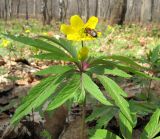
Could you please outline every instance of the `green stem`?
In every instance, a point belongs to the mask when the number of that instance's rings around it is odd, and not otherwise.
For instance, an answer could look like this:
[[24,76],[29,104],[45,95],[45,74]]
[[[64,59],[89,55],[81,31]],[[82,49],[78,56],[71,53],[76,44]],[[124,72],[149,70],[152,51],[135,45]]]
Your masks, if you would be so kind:
[[152,79],[150,79],[149,82],[147,92],[147,100],[150,100],[151,89]]
[[86,130],[85,132],[86,126],[85,122],[86,112],[86,97],[85,99],[82,106],[82,126],[81,139],[85,139],[86,137]]
[[81,41],[82,47],[84,47],[84,43],[85,42]]
[[33,128],[32,139],[34,139],[35,134],[35,130],[34,121],[35,123],[34,116],[34,112],[32,107],[32,116]]
[[[81,127],[81,139],[85,139],[86,137],[86,130],[85,132],[86,126],[85,122],[86,112],[86,95],[82,105],[82,114]],[[83,72],[83,64],[81,61],[81,67],[82,65],[81,70],[81,75]],[[84,47],[84,42],[82,41],[81,40],[82,48]],[[81,82],[81,84],[82,84],[82,83]]]
[[[81,61],[81,70],[83,73],[83,63]],[[81,41],[82,49],[84,47],[84,43],[85,42]]]

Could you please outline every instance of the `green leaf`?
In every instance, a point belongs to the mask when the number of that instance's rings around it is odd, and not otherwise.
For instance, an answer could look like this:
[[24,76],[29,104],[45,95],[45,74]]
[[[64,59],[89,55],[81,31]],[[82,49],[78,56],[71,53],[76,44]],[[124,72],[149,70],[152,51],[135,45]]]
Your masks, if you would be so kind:
[[60,38],[59,41],[60,39],[60,43],[61,43],[63,48],[68,52],[75,58],[77,58],[77,52],[76,47],[71,44],[72,43],[64,39]]
[[117,68],[113,68],[115,69],[105,69],[104,74],[108,74],[117,76],[127,78],[133,77],[132,76],[121,70]]
[[47,109],[48,111],[53,110],[60,106],[64,103],[69,99],[73,97],[75,94],[80,85],[80,75],[78,74],[74,74],[71,78],[71,80],[67,82],[66,86],[60,90],[60,91],[55,97],[53,101],[49,104]]
[[86,118],[86,122],[93,121],[93,120],[97,120],[96,124],[97,122],[96,127],[97,129],[102,128],[102,127],[107,125],[109,121],[113,118],[118,111],[118,109],[113,107],[104,106],[100,107],[94,108],[92,113]]
[[107,56],[106,58],[108,59],[117,60],[121,62],[131,66],[132,67],[138,68],[142,68],[143,67],[139,65],[131,59],[127,57],[118,55],[114,55],[112,56]]
[[144,129],[143,133],[141,135],[141,139],[151,139],[155,137],[160,131],[160,109],[157,109],[153,114],[151,118],[150,119],[150,120]]
[[114,81],[109,78],[108,77],[99,75],[98,78],[104,87],[105,89],[109,94],[115,102],[115,103],[117,106],[118,107],[119,107],[121,111],[131,123],[133,123],[129,107],[129,103],[122,97],[127,95],[125,95],[125,94],[118,85],[116,85]]
[[82,76],[82,83],[86,91],[87,91],[94,97],[103,104],[106,105],[112,105],[105,97],[102,92],[101,92],[99,88],[92,80],[87,74],[83,73]]
[[60,49],[53,45],[51,45],[51,44],[39,39],[35,39],[24,36],[16,36],[9,34],[5,34],[3,35],[15,41],[21,42],[22,43],[26,45],[32,46],[43,50],[55,53],[64,53],[64,51]]
[[90,114],[92,115],[90,115],[86,118],[86,122],[92,121],[98,118],[99,117],[101,117],[104,113],[104,111],[109,107],[103,106],[102,107],[94,108],[93,107],[93,112]]
[[156,137],[152,139],[160,139],[160,136]]
[[151,53],[151,62],[154,63],[159,59],[160,45],[156,46],[158,47],[155,47]]
[[60,53],[56,52],[55,53],[51,52],[53,53],[45,53],[32,56],[35,58],[41,59],[54,60],[58,60],[71,61],[72,57],[71,59],[69,56],[64,53]]
[[95,133],[92,137],[89,138],[91,139],[122,139],[120,137],[107,130],[103,129],[97,129]]
[[37,75],[53,74],[62,74],[68,71],[73,69],[74,71],[73,67],[74,68],[73,66],[69,66],[65,65],[67,66],[57,65],[53,65],[55,66],[51,66],[47,68],[42,70],[35,73]]
[[74,97],[74,102],[79,103],[77,104],[82,104],[84,102],[85,98],[86,95],[85,90],[82,84],[81,85],[77,91]]
[[[99,57],[101,58],[97,58],[92,61],[91,60],[90,67],[94,67],[98,65],[109,67],[113,68],[117,68],[123,71],[128,73],[130,72],[138,76],[143,78],[157,80],[159,81],[160,79],[155,77],[150,77],[152,76],[148,75],[145,73],[138,70],[137,69],[137,68],[139,69],[138,67],[136,68],[135,66],[130,66],[132,65],[128,66],[123,64],[121,64],[111,61],[109,61],[105,60],[105,57]],[[101,70],[97,73],[102,74],[102,71],[104,70],[99,69]],[[144,69],[146,68],[141,67],[142,70],[142,68]]]
[[150,114],[148,113],[153,113],[157,107],[154,103],[149,102],[145,101],[138,101],[130,100],[129,103],[130,103],[130,107],[131,111],[140,115],[145,115],[143,116]]
[[124,138],[125,139],[132,139],[132,136],[133,126],[128,120],[122,113],[121,111],[119,114],[119,119],[120,129],[122,134]]
[[54,92],[60,83],[64,78],[66,76],[62,75],[64,76],[51,76],[43,80],[29,91],[28,95],[23,99],[19,107],[17,108],[15,113],[12,119],[11,118],[11,123],[13,124],[20,120],[21,118],[31,112],[32,109],[35,109],[42,105]]
[[41,36],[43,38],[47,39],[47,40],[57,44],[67,51],[72,57],[77,58],[77,52],[75,47],[73,46],[72,45],[70,42],[61,38],[59,39],[53,38],[55,37]]
[[106,109],[103,115],[103,116],[100,117],[97,121],[96,128],[102,128],[104,125],[106,127],[109,121],[114,117],[117,112],[117,109],[111,107],[108,109]]
[[148,75],[145,73],[137,70],[128,66],[122,65],[120,64],[116,66],[118,67],[118,68],[128,72],[134,73],[136,75],[143,78],[149,79],[158,80],[159,82],[160,79],[155,77],[150,77],[152,76]]
[[105,65],[107,67],[113,67],[111,68],[115,67],[116,63],[110,60],[108,60],[102,59],[105,57],[101,57],[95,58],[96,57],[91,57],[91,59],[89,63],[90,65],[90,67],[94,67],[98,65]]
[[94,73],[101,75],[105,74],[117,76],[127,78],[133,77],[132,76],[121,70],[117,68],[114,68],[110,69],[106,66],[102,65],[104,66],[97,66],[93,67],[88,70],[89,72]]
[[160,79],[155,77],[153,77],[149,75],[148,75],[145,73],[135,69],[128,66],[126,66],[121,64],[117,64],[117,67],[120,69],[124,70],[124,71],[133,73],[138,76],[144,78],[149,79],[158,80],[159,82]]
[[73,62],[77,62],[79,61],[75,58],[72,58],[67,55],[65,54],[67,53],[59,53],[55,52],[57,53],[45,53],[37,55],[32,56],[35,58],[41,59],[54,60],[60,60]]

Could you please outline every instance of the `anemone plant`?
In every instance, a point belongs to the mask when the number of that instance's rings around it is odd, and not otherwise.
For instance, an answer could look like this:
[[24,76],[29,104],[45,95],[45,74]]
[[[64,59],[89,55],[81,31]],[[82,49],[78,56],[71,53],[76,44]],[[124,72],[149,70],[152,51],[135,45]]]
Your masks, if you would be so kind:
[[[61,27],[61,32],[65,34],[68,40],[61,38],[57,39],[53,37],[43,36],[38,37],[40,38],[32,38],[25,36],[16,36],[9,34],[3,34],[6,36],[15,41],[21,42],[26,45],[41,49],[44,53],[34,56],[35,58],[51,60],[61,60],[70,63],[63,66],[61,65],[54,65],[47,68],[36,73],[38,75],[50,75],[44,79],[38,84],[31,89],[28,94],[22,101],[11,120],[12,125],[19,122],[22,118],[33,110],[39,110],[47,100],[49,103],[45,111],[52,111],[69,101],[73,103],[78,103],[82,108],[82,130],[81,137],[82,139],[86,138],[85,129],[86,106],[87,96],[89,95],[96,99],[98,103],[104,104],[107,108],[116,110],[119,113],[121,122],[128,130],[122,134],[128,139],[130,139],[132,134],[132,130],[135,124],[130,110],[128,101],[125,99],[127,95],[119,86],[109,75],[122,77],[123,78],[128,78],[133,77],[129,73],[136,74],[144,78],[153,78],[139,71],[143,68],[132,60],[126,57],[114,55],[110,56],[96,57],[89,57],[89,49],[85,45],[85,41],[96,39],[101,33],[95,29],[99,19],[93,16],[89,19],[87,23],[84,23],[81,18],[77,15],[71,17],[70,21],[70,25],[63,24]],[[72,41],[78,41],[83,46],[79,51],[74,45],[73,47]],[[106,91],[107,95],[105,95],[96,83],[95,79],[99,81]]]

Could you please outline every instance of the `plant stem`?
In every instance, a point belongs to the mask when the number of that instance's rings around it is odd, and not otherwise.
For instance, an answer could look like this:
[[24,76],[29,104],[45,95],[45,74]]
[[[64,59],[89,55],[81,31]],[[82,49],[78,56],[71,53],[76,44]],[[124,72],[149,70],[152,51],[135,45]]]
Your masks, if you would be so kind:
[[81,41],[82,45],[82,47],[84,47],[84,43],[85,42]]
[[[81,123],[81,139],[85,139],[86,137],[86,126],[85,122],[86,112],[86,96],[85,96],[82,106],[82,110]],[[81,62],[81,75],[83,72],[83,62]],[[81,40],[82,48],[84,47],[84,42],[82,41]],[[81,79],[81,81],[82,81],[82,80]],[[81,82],[81,84],[82,84],[82,83]]]
[[33,128],[32,139],[34,139],[35,134],[35,130],[34,123],[35,122],[34,119],[34,112],[32,108],[32,116]]
[[86,133],[85,128],[86,128],[85,124],[86,110],[86,99],[85,97],[82,107],[82,127],[81,131],[82,129],[81,134],[81,139],[85,139],[86,137]]
[[149,82],[147,94],[147,100],[151,99],[150,98],[150,93],[151,89],[152,79],[150,79]]

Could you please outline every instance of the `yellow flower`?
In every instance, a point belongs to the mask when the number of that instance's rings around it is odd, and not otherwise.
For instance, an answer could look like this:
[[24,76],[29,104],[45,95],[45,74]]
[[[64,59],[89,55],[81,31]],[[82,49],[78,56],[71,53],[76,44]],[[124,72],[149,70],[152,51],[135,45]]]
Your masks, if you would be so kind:
[[6,39],[3,39],[1,44],[2,44],[3,47],[7,47],[10,43],[10,41]]
[[25,29],[25,33],[30,33],[31,32],[28,28],[26,31]]
[[[99,37],[101,33],[96,31],[95,30],[96,26],[98,22],[98,18],[94,16],[90,17],[88,21],[86,22],[88,23],[84,23],[82,19],[77,15],[75,15],[70,18],[70,25],[63,24],[61,25],[61,29],[60,29],[62,33],[65,33],[63,34],[67,35],[67,39],[70,40],[78,41],[91,40],[95,39],[98,35]],[[87,31],[88,28],[90,33],[91,32],[96,33],[96,37],[94,37],[89,33]]]
[[78,55],[78,59],[82,61],[84,61],[88,56],[89,49],[87,47],[83,47],[79,50]]
[[108,25],[107,27],[107,31],[111,32],[115,30],[114,29],[112,26]]
[[43,32],[42,35],[47,36],[49,34],[47,32]]

